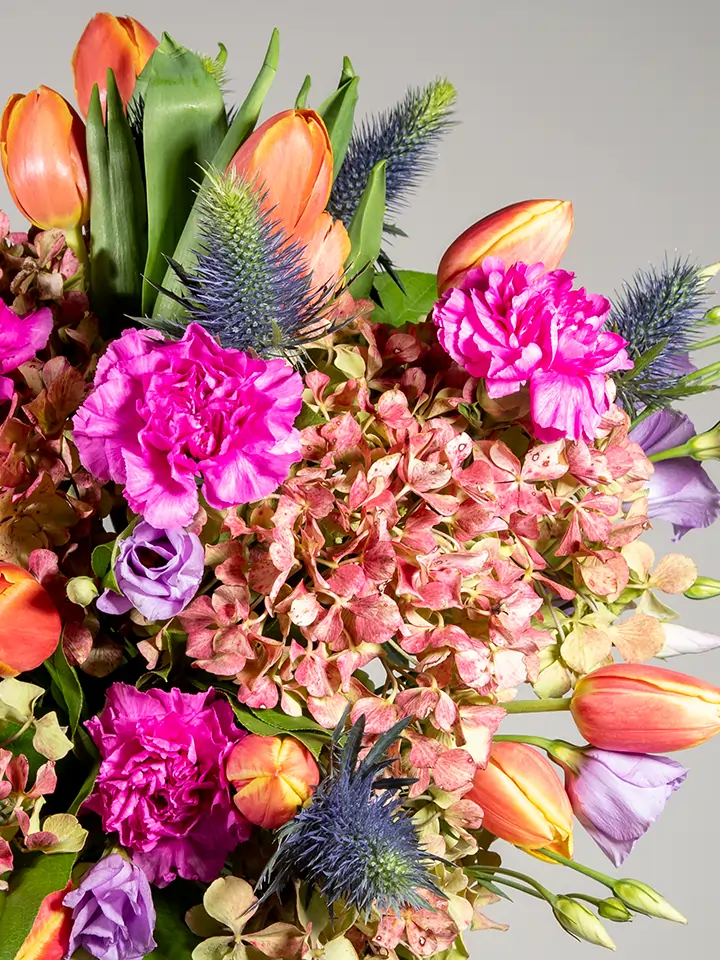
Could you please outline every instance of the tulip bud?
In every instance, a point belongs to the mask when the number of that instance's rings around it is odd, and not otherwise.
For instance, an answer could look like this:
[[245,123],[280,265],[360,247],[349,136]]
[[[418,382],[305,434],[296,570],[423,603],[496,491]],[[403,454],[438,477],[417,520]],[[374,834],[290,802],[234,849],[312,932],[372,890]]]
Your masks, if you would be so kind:
[[37,667],[54,652],[59,642],[62,628],[60,617],[49,595],[43,586],[35,580],[29,572],[20,567],[7,563],[0,563],[0,677],[12,677],[22,672]]
[[615,945],[602,924],[587,906],[566,896],[558,896],[553,903],[552,907],[554,915],[562,927],[574,937],[596,945],[602,946],[612,950],[616,949]]
[[688,590],[686,590],[684,595],[690,599],[700,600],[712,598],[720,595],[720,581],[707,577],[699,576]]
[[623,663],[602,667],[585,676],[577,683],[571,702],[571,711],[580,732],[591,744],[609,750],[637,753],[665,753],[697,745],[709,739],[720,731],[720,689],[698,679],[659,667],[642,664]]
[[294,817],[298,808],[308,799],[320,780],[318,767],[309,750],[294,739],[249,735],[235,745],[228,758],[226,770],[228,778],[236,789],[235,804],[243,815],[252,823],[267,829],[275,829]]
[[627,922],[632,920],[632,915],[620,899],[613,896],[599,902],[597,906],[598,914],[603,918],[615,922]]
[[620,879],[613,886],[613,892],[621,901],[634,911],[650,916],[686,924],[686,918],[673,907],[656,891],[648,885],[632,879]]
[[484,812],[483,826],[500,838],[531,852],[544,847],[563,856],[572,856],[572,828],[573,814],[568,797],[550,762],[530,746],[508,741],[498,741],[493,743],[487,768],[477,770],[472,788],[465,796],[480,806]]
[[15,94],[7,101],[0,124],[0,158],[11,195],[22,214],[41,229],[59,228],[69,232],[75,230],[87,222],[89,214],[89,196],[84,124],[76,112],[64,98],[50,88],[41,85],[38,90],[25,95]]
[[530,263],[542,262],[547,270],[554,269],[558,266],[570,239],[573,227],[573,210],[570,201],[546,200],[531,200],[510,205],[484,218],[469,228],[454,241],[443,256],[438,269],[438,290],[441,295],[446,289],[459,285],[469,270],[479,266],[487,256],[501,257],[507,265],[519,261]]
[[82,116],[87,115],[94,84],[98,84],[104,116],[107,89],[106,84],[107,70],[112,68],[123,104],[127,105],[133,93],[137,77],[142,71],[159,42],[145,27],[132,17],[116,17],[107,13],[98,13],[86,26],[73,54],[72,61],[76,97]]

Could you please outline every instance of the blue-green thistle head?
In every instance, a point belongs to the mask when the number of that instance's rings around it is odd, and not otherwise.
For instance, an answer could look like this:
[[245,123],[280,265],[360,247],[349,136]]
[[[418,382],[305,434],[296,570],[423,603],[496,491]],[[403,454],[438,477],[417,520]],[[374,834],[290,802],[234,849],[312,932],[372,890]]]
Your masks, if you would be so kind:
[[329,774],[316,789],[311,803],[279,831],[279,846],[261,878],[260,886],[265,888],[264,897],[279,891],[292,879],[299,879],[316,886],[330,904],[341,901],[366,917],[373,908],[381,912],[410,906],[427,907],[422,890],[441,894],[428,869],[433,859],[422,851],[415,827],[402,805],[403,792],[409,781],[377,778],[388,763],[387,750],[410,721],[402,721],[380,737],[362,760],[358,758],[364,730],[364,717],[351,727],[343,747],[337,750]]
[[631,415],[650,405],[665,406],[693,392],[693,388],[685,388],[684,377],[694,369],[689,360],[688,351],[697,339],[705,309],[707,278],[700,267],[686,260],[677,258],[659,267],[637,272],[614,299],[609,325],[628,341],[627,353],[635,363],[635,368],[618,378],[618,398]]
[[333,186],[328,208],[332,215],[346,224],[350,224],[374,166],[382,160],[386,160],[386,206],[390,213],[397,214],[432,164],[438,142],[451,125],[450,114],[456,99],[455,89],[447,80],[439,79],[420,89],[409,90],[404,99],[389,110],[367,120],[353,135],[341,168]]
[[223,346],[256,351],[261,354],[292,352],[330,332],[334,322],[333,306],[341,285],[315,285],[305,257],[305,247],[291,238],[268,206],[263,189],[230,173],[224,176],[212,170],[207,174],[200,201],[196,262],[190,271],[182,271],[177,264],[172,263],[187,292],[181,301],[185,311],[182,323],[197,322],[217,338]]

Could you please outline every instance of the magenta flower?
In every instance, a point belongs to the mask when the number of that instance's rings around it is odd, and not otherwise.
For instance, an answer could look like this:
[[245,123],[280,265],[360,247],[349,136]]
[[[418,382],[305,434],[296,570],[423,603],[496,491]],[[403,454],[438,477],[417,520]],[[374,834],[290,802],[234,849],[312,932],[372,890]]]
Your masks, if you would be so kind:
[[105,832],[118,831],[120,843],[133,853],[133,858],[151,882],[164,887],[176,877],[209,882],[218,876],[229,853],[249,835],[249,825],[234,805],[224,770],[225,760],[233,745],[245,736],[234,723],[232,709],[225,699],[215,699],[213,691],[191,695],[173,689],[168,692],[156,688],[143,693],[128,685],[115,682],[108,691],[105,709],[86,724],[101,755],[101,764],[93,792],[84,807],[100,814]]
[[590,835],[615,866],[620,866],[629,854],[637,841],[659,817],[672,793],[682,785],[689,771],[679,763],[669,758],[644,754],[620,753],[592,747],[578,748],[563,744],[558,746],[556,757],[563,765],[566,775],[566,788],[574,813]]
[[[52,331],[53,321],[52,311],[48,308],[43,308],[21,318],[0,299],[0,374],[8,373],[16,369],[25,362],[35,356],[37,352],[45,347]],[[13,384],[9,378],[0,375],[0,401],[11,399],[13,392]]]
[[506,397],[529,383],[533,432],[540,441],[549,442],[562,438],[593,441],[600,419],[610,406],[606,375],[612,371],[633,367],[625,351],[626,341],[619,335],[602,330],[611,307],[604,297],[573,289],[574,274],[561,270],[545,272],[542,264],[515,263],[506,269],[501,259],[487,257],[480,268],[470,271],[460,285],[445,292],[432,311],[440,342],[451,357],[475,377],[484,378],[490,398]]
[[299,433],[292,425],[301,408],[302,379],[285,360],[252,358],[237,349],[224,349],[197,324],[190,324],[181,341],[169,342],[157,331],[127,330],[111,345],[98,364],[93,391],[74,418],[74,437],[83,465],[100,480],[125,484],[125,497],[131,508],[159,530],[189,526],[198,508],[198,481],[202,479],[202,496],[211,507],[222,509],[268,497],[288,476],[291,465],[301,459]]

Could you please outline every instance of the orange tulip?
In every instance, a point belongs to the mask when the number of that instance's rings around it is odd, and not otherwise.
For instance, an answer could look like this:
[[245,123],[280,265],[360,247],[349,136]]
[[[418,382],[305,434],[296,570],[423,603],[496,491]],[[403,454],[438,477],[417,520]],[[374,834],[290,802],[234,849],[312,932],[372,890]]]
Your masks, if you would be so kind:
[[11,677],[38,666],[54,652],[59,642],[62,628],[60,617],[47,591],[27,570],[4,561],[0,566],[0,677]]
[[89,193],[84,124],[77,113],[61,95],[48,87],[40,86],[38,90],[25,95],[15,94],[7,101],[0,123],[0,157],[11,195],[25,217],[42,229],[57,228],[74,231],[89,220]]
[[469,270],[480,265],[484,257],[495,256],[504,260],[507,265],[519,261],[530,263],[542,262],[548,271],[558,266],[569,242],[573,227],[573,210],[570,201],[548,200],[531,200],[510,205],[484,218],[469,228],[454,241],[443,256],[438,269],[438,288],[440,293],[451,287],[458,286]]
[[568,857],[572,855],[572,832],[573,814],[569,799],[558,776],[549,761],[532,747],[516,742],[497,741],[492,744],[488,767],[477,771],[472,788],[466,797],[480,806],[484,813],[483,826],[498,837],[531,852],[544,847]]
[[106,77],[108,68],[112,68],[123,104],[127,105],[133,93],[137,77],[143,70],[158,43],[155,37],[140,23],[132,17],[116,17],[107,13],[98,13],[87,25],[75,49],[72,59],[76,98],[83,117],[87,115],[93,87],[97,82],[104,115],[106,98]]
[[579,730],[587,741],[600,748],[623,752],[662,753],[688,748],[706,741],[720,731],[720,689],[687,675],[659,667],[642,664],[621,663],[599,668],[581,679],[576,686],[571,703],[571,710]]
[[228,758],[226,771],[228,778],[237,790],[234,800],[239,810],[251,823],[269,829],[275,829],[293,818],[298,809],[310,796],[320,779],[317,765],[308,749],[294,739],[250,735],[235,745]]
[[62,905],[63,899],[72,887],[71,881],[65,889],[49,894],[42,902],[36,918],[30,931],[15,957],[15,960],[63,960],[69,948],[72,925],[72,911]]
[[320,116],[312,110],[288,110],[271,117],[252,134],[235,155],[227,169],[248,181],[257,183],[267,195],[266,204],[273,217],[281,222],[290,238],[305,247],[305,260],[312,275],[315,286],[332,285],[339,280],[350,251],[350,241],[344,226],[340,221],[334,221],[326,209],[332,187],[333,169],[333,153],[328,133]]

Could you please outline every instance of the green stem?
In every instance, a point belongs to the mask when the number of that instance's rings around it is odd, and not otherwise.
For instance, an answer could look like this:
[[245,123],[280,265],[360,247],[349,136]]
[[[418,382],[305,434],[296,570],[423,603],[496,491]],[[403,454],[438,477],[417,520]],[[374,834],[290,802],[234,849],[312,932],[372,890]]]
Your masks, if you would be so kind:
[[643,411],[632,420],[631,425],[631,430],[637,426],[647,418],[661,408],[656,404],[649,404]]
[[81,227],[77,226],[63,229],[67,244],[73,251],[77,257],[84,272],[84,286],[86,290],[89,286],[90,270],[90,266],[87,247],[85,240],[83,236]]
[[512,701],[502,704],[505,710],[509,713],[529,713],[561,711],[570,709],[571,698],[565,697],[559,698],[550,698],[534,700],[526,700]]
[[474,874],[474,878],[478,880],[481,884],[485,880],[492,883],[499,884],[510,887],[538,899],[544,900],[546,899],[541,893],[522,884],[507,878],[495,876],[494,874]]
[[610,877],[602,873],[575,861],[567,858],[546,848],[541,848],[538,852],[549,858],[582,874],[612,889],[614,888],[615,881]]
[[697,381],[701,381],[701,385],[710,384],[715,380],[720,372],[720,361],[718,361],[692,372],[684,377],[684,382],[693,384]]
[[[556,896],[538,881],[531,877],[520,872],[506,868],[498,867],[493,869],[492,874],[498,873],[522,881],[537,890],[541,896],[551,904],[556,900]],[[497,879],[501,882],[505,882],[500,878]]]
[[665,460],[692,456],[692,449],[690,443],[687,443],[666,449],[650,455],[648,458],[651,462],[659,462]]
[[10,744],[19,738],[27,731],[34,721],[34,717],[30,716],[18,730],[15,734],[12,735],[0,744],[0,749],[4,749]]
[[696,350],[705,348],[720,344],[720,335],[716,335],[716,336],[708,338],[705,340],[701,341],[691,344],[686,348],[689,350]]
[[548,752],[552,752],[552,741],[542,737],[519,735],[497,735],[493,737],[493,742],[513,742],[535,746]]

